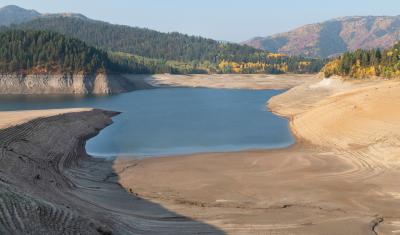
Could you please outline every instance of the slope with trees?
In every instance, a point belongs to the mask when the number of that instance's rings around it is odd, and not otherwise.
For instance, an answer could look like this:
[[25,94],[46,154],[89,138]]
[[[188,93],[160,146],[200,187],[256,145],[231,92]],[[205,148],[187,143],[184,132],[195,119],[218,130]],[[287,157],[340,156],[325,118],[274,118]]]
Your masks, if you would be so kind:
[[135,71],[139,70],[154,73],[166,72],[175,73],[299,73],[310,73],[319,71],[324,64],[322,60],[299,57],[292,57],[285,55],[270,53],[247,46],[231,43],[225,43],[196,36],[190,36],[178,33],[163,33],[148,29],[111,24],[99,21],[74,17],[53,17],[49,18],[39,18],[32,21],[12,26],[21,29],[45,30],[54,31],[84,41],[88,44],[108,51],[115,62],[122,65],[126,68]]
[[88,45],[80,40],[69,38],[57,33],[45,31],[6,30],[0,33],[0,72],[4,74],[9,73],[23,73],[27,74],[32,73],[78,73],[80,72],[94,74],[94,73],[117,70],[118,72],[118,66],[111,62],[108,57],[107,53]]
[[397,42],[392,48],[383,50],[379,49],[363,50],[360,49],[353,52],[345,52],[343,55],[327,64],[322,70],[327,78],[328,77],[335,75],[353,78],[370,78],[375,77],[396,78],[400,78],[400,42]]

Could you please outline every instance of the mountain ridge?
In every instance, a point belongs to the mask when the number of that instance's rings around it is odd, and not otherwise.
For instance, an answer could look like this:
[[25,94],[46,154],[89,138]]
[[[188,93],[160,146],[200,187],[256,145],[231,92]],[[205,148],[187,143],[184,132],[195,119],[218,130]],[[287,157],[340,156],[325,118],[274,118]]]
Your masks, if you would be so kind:
[[400,40],[400,16],[373,16],[349,16],[334,18],[323,22],[308,24],[286,32],[280,33],[265,37],[255,37],[244,42],[243,44],[277,53],[285,53],[290,55],[316,57],[332,57],[343,53],[347,51],[353,51],[359,49],[386,48],[393,46],[396,41]]
[[41,13],[33,9],[27,9],[20,7],[16,5],[8,5],[0,8],[0,26],[9,26],[14,24],[18,24],[26,22],[39,18],[67,17],[76,18],[87,20],[92,20],[82,14],[69,12],[57,13]]
[[40,16],[42,14],[34,10],[31,10],[25,9],[15,5],[9,5],[4,7],[0,8],[0,26],[8,26],[12,24],[19,23],[21,23],[32,20]]

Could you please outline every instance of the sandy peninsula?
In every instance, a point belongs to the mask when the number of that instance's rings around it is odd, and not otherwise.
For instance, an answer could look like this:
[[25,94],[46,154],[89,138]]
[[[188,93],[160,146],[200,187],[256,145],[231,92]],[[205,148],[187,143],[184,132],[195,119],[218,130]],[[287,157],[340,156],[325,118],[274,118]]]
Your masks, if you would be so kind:
[[[252,75],[230,77],[225,77],[227,88],[290,89],[284,93],[274,97],[266,104],[274,112],[290,119],[290,126],[297,140],[295,145],[285,149],[275,150],[259,150],[229,153],[211,153],[136,160],[121,158],[109,160],[98,159],[87,156],[83,147],[86,140],[111,123],[111,117],[117,113],[99,110],[86,110],[29,111],[30,118],[18,119],[24,113],[0,113],[2,154],[0,158],[0,233],[6,233],[10,231],[29,232],[100,234],[395,234],[400,233],[400,160],[400,111],[397,107],[400,103],[400,83],[396,81],[371,81],[353,82],[336,79],[322,79],[315,76],[302,76],[297,80],[293,77],[286,81],[284,76],[279,76],[267,85],[268,76],[256,75],[252,85]],[[208,77],[202,85],[202,76],[197,76],[194,85],[188,85],[184,79],[168,75],[159,75],[163,80],[163,85],[203,87],[220,87],[220,75]],[[155,85],[160,82],[152,80],[150,84]]]
[[186,234],[194,234],[202,232],[210,234],[223,234],[220,230],[212,226],[178,214],[150,201],[136,196],[134,192],[124,190],[118,182],[119,177],[113,168],[113,160],[96,159],[87,155],[84,148],[85,140],[95,135],[103,128],[112,123],[111,117],[119,113],[107,111],[88,109],[67,109],[69,110],[24,111],[0,113],[2,128],[0,132],[0,146],[2,150],[0,156],[0,234],[158,234],[179,234],[181,230]]

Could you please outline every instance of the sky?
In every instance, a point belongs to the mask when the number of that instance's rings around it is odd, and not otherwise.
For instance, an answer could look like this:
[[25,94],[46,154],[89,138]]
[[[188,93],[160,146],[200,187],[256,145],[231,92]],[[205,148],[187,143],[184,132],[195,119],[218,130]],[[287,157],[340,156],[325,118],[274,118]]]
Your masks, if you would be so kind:
[[256,36],[266,36],[287,31],[306,24],[319,22],[342,16],[367,15],[400,15],[400,0],[265,0],[0,0],[0,7],[7,5],[16,5],[29,9],[34,9],[42,13],[49,13],[70,12],[81,13],[91,18],[112,23],[143,27],[165,32],[175,31],[192,35],[197,35],[218,40],[240,42]]

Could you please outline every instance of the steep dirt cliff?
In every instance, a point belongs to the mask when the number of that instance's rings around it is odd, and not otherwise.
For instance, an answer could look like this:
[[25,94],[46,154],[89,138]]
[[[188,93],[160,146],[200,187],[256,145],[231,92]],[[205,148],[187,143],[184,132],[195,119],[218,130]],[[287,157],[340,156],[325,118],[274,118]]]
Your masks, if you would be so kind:
[[109,75],[105,74],[91,75],[73,74],[37,75],[23,75],[7,74],[5,75],[0,75],[0,94],[108,94],[125,92],[133,90],[135,88],[134,84],[121,75]]

